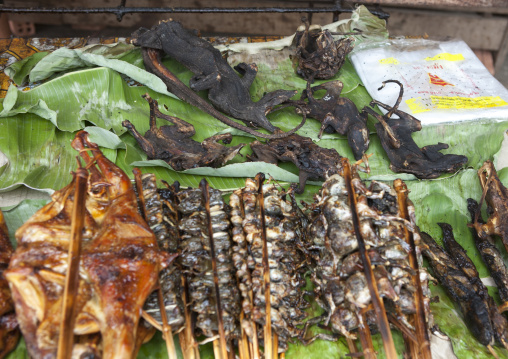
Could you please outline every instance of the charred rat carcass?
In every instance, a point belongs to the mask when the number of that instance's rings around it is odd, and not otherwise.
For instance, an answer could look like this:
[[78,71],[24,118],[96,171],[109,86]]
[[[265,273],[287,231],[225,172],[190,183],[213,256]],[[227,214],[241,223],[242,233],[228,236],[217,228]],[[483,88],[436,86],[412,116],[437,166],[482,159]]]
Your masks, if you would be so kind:
[[[421,179],[430,179],[438,177],[443,173],[451,173],[456,171],[468,162],[467,156],[451,154],[443,154],[438,151],[449,148],[448,144],[440,143],[419,148],[412,138],[411,134],[422,129],[421,122],[417,119],[409,114],[398,109],[398,106],[402,100],[403,90],[402,84],[396,80],[387,80],[379,90],[383,88],[386,83],[392,82],[400,85],[400,93],[395,105],[392,107],[375,100],[371,101],[370,106],[378,105],[389,112],[382,116],[378,114],[371,108],[365,106],[364,110],[376,118],[379,122],[375,124],[376,130],[382,145],[390,161],[390,169],[395,172],[400,173],[410,173]],[[399,118],[391,118],[395,114]]]
[[[183,100],[201,109],[228,125],[259,137],[268,138],[284,137],[294,132],[303,125],[304,121],[296,128],[286,133],[281,132],[276,135],[265,135],[235,122],[223,115],[221,111],[242,121],[248,126],[261,127],[271,132],[275,131],[276,127],[271,124],[266,116],[276,106],[290,99],[297,91],[278,90],[267,94],[257,102],[252,101],[249,89],[257,73],[257,65],[241,63],[234,68],[243,76],[238,75],[222,56],[222,54],[207,41],[198,37],[182,27],[180,23],[169,19],[156,25],[150,30],[141,28],[133,34],[133,43],[142,47],[143,59],[147,69],[162,79],[170,91]],[[161,56],[162,52],[179,62],[195,74],[191,79],[189,84],[192,91],[161,63]],[[204,100],[193,91],[208,90],[208,97],[213,106]]]
[[304,78],[308,80],[319,79],[329,79],[335,76],[344,63],[347,55],[352,51],[354,38],[343,38],[339,40],[334,40],[333,33],[327,30],[323,30],[318,26],[310,26],[306,18],[303,18],[305,29],[297,31],[293,40],[296,45],[296,52],[295,61],[297,61],[297,66],[296,73]]
[[276,164],[280,161],[293,163],[299,168],[299,187],[296,193],[303,193],[307,180],[324,180],[330,175],[337,173],[340,167],[341,155],[334,149],[322,148],[314,143],[311,138],[294,134],[283,139],[270,140],[266,143],[255,141],[250,144],[253,154],[248,158],[253,161],[261,161]]
[[[303,106],[308,116],[317,119],[322,125],[318,137],[321,138],[323,131],[329,133],[337,132],[342,135],[347,135],[349,146],[351,147],[355,159],[360,160],[365,153],[369,145],[369,133],[367,127],[367,114],[364,109],[360,114],[355,105],[350,99],[340,96],[344,84],[339,80],[324,83],[320,85],[311,87],[308,80],[307,87],[302,93],[301,100],[308,99],[308,104]],[[314,95],[318,90],[326,90],[326,94],[320,99],[315,98]]]
[[[136,139],[139,145],[147,155],[149,159],[161,159],[167,162],[174,170],[179,171],[197,167],[202,167],[207,166],[216,168],[221,166],[238,154],[244,144],[228,147],[219,144],[218,141],[225,143],[230,143],[232,138],[232,134],[225,134],[215,135],[206,139],[201,143],[195,141],[191,138],[195,133],[194,126],[181,119],[161,113],[158,107],[158,103],[146,93],[143,97],[147,100],[150,106],[150,128],[143,137],[130,121],[126,120],[122,123]],[[162,126],[158,128],[156,122],[156,118],[164,119],[174,124],[171,126]]]

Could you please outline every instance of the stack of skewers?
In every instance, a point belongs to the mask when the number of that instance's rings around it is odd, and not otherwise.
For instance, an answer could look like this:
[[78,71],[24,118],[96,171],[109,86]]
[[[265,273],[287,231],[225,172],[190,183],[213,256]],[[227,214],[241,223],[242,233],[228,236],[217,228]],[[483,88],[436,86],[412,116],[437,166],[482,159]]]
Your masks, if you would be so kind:
[[[376,358],[370,336],[372,331],[380,331],[387,358],[397,358],[390,325],[402,331],[408,351],[413,358],[430,358],[429,325],[433,321],[428,306],[427,274],[420,264],[419,236],[414,219],[414,211],[403,182],[395,182],[395,189],[377,182],[366,188],[347,160],[343,160],[339,173],[328,178],[314,204],[306,206],[310,216],[299,209],[291,191],[285,191],[273,183],[266,183],[263,174],[247,180],[245,187],[234,192],[226,205],[221,192],[210,188],[204,179],[198,188],[180,189],[177,183],[157,189],[155,176],[134,171],[135,185],[89,141],[85,132],[80,132],[72,143],[86,165],[79,164],[71,184],[53,195],[53,201],[39,211],[16,232],[18,247],[5,274],[11,286],[20,326],[31,356],[133,358],[142,344],[153,336],[155,329],[162,331],[170,358],[177,358],[173,336],[177,333],[184,358],[199,358],[199,344],[212,341],[216,358],[283,358],[289,341],[300,339],[310,343],[305,324],[309,293],[304,291],[306,273],[311,273],[316,299],[327,312],[324,325],[331,324],[332,340],[345,335],[352,355]],[[354,341],[360,338],[361,348]]]

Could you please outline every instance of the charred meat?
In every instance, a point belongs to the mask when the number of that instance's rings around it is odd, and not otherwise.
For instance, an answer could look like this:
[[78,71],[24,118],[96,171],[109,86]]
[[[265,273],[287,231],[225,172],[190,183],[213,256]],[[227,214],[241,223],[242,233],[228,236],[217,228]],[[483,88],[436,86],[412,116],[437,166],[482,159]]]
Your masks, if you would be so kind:
[[484,193],[488,209],[489,217],[486,224],[473,223],[478,233],[483,232],[487,235],[496,235],[500,237],[508,252],[508,190],[502,183],[499,178],[492,162],[490,161],[486,161],[478,172],[478,174]]
[[[438,177],[443,173],[451,173],[456,171],[469,161],[466,157],[461,155],[449,154],[444,155],[438,151],[449,148],[446,143],[440,143],[419,148],[412,138],[411,134],[416,131],[420,131],[422,127],[420,121],[409,114],[402,111],[397,108],[402,98],[403,92],[403,85],[398,81],[390,80],[383,83],[383,88],[385,83],[392,82],[397,83],[400,87],[400,93],[397,102],[393,108],[376,100],[371,101],[370,106],[377,105],[387,110],[387,114],[382,116],[378,114],[371,108],[367,107],[363,109],[376,118],[379,122],[375,124],[376,130],[382,145],[390,161],[390,169],[395,172],[400,173],[410,173],[421,179],[429,179]],[[394,113],[399,118],[391,118]]]
[[[321,138],[323,131],[330,133],[336,132],[342,135],[346,135],[355,159],[360,160],[365,153],[369,145],[369,133],[367,127],[367,114],[364,110],[360,115],[355,105],[350,99],[340,96],[344,84],[338,80],[311,87],[310,82],[307,82],[307,88],[302,92],[301,100],[308,99],[308,103],[304,108],[307,112],[308,116],[318,120],[322,125],[318,138]],[[315,92],[326,89],[326,93],[322,98],[318,99],[314,97]]]
[[[300,331],[297,327],[307,315],[301,310],[307,306],[303,298],[302,288],[305,284],[302,269],[306,260],[300,244],[305,220],[294,201],[288,202],[285,193],[276,188],[274,184],[263,184],[263,177],[259,175],[254,179],[247,179],[245,188],[235,191],[230,198],[235,246],[233,247],[237,273],[240,283],[245,319],[243,325],[251,342],[256,335],[262,336],[255,328],[266,325],[266,310],[267,306],[263,276],[265,272],[263,264],[263,238],[266,238],[268,251],[270,301],[271,325],[278,337],[279,352],[286,352],[289,339],[299,336]],[[263,201],[264,207],[259,202]]]
[[[472,228],[474,240],[477,248],[481,255],[483,260],[487,267],[498,288],[498,291],[502,304],[499,310],[504,311],[508,309],[508,270],[502,258],[501,254],[495,245],[492,237],[488,235],[483,231],[476,232],[476,228],[473,224]],[[477,223],[477,225],[481,226],[485,224],[483,219],[477,202],[473,199],[470,198],[467,200],[468,204],[468,209],[471,215],[472,223]]]
[[353,49],[353,38],[345,38],[338,40],[334,40],[331,32],[327,30],[322,30],[320,27],[310,26],[307,20],[303,18],[305,29],[302,31],[297,31],[295,36],[294,43],[296,43],[296,50],[297,74],[301,76],[307,80],[312,79],[329,79],[336,75],[344,63],[347,56]]
[[[208,166],[215,168],[220,167],[237,155],[245,144],[229,147],[219,144],[218,140],[226,144],[230,143],[232,139],[232,134],[226,134],[216,135],[206,139],[201,143],[195,141],[191,138],[195,133],[194,126],[181,119],[161,113],[156,100],[151,99],[149,95],[145,94],[144,96],[150,104],[150,128],[143,137],[130,121],[126,120],[121,124],[127,128],[137,141],[139,145],[147,155],[149,159],[161,159],[167,162],[174,170],[179,171],[192,168]],[[157,127],[156,118],[160,118],[174,124]]]
[[[207,206],[202,189],[189,189],[178,191],[178,211],[181,217],[179,224],[181,236],[181,264],[189,286],[191,309],[197,315],[196,326],[203,335],[210,338],[217,336],[220,330],[219,325],[223,326],[224,331],[228,345],[239,336],[240,295],[237,286],[235,271],[232,258],[232,242],[229,232],[231,225],[228,215],[225,211],[226,206],[219,190],[209,189],[209,207]],[[217,272],[219,273],[218,284],[219,293],[215,292],[213,260],[216,260]],[[213,258],[209,240],[213,241],[215,258]],[[220,306],[218,314],[217,306],[220,302]],[[212,233],[208,232],[212,227]]]
[[270,140],[265,144],[258,141],[253,141],[250,145],[253,152],[249,159],[253,161],[261,161],[276,164],[280,161],[294,163],[299,170],[299,187],[296,193],[303,193],[307,180],[322,180],[339,171],[341,157],[335,149],[329,149],[323,148],[314,143],[310,138],[301,136],[297,134],[292,135],[283,139]]
[[[182,27],[180,23],[169,19],[156,25],[151,30],[140,29],[133,35],[135,44],[142,47],[144,62],[147,69],[161,78],[165,83],[169,90],[185,101],[201,109],[230,126],[260,137],[271,138],[280,138],[295,132],[301,125],[287,134],[283,133],[273,136],[268,136],[236,123],[215,109],[216,108],[233,117],[243,121],[248,126],[261,127],[271,132],[275,131],[276,127],[271,124],[266,116],[276,106],[290,99],[297,91],[278,90],[267,94],[257,102],[252,101],[249,89],[257,73],[257,65],[241,63],[234,68],[241,76],[236,73],[217,50],[207,41],[198,37]],[[214,108],[192,91],[163,65],[160,58],[162,52],[166,54],[188,68],[195,76],[189,81],[190,88],[195,91],[208,90],[208,97]]]
[[473,334],[485,346],[493,345],[496,340],[507,348],[508,322],[500,313],[495,303],[488,293],[487,289],[481,281],[474,265],[467,255],[464,249],[455,241],[452,229],[450,225],[442,223],[440,225],[443,230],[445,247],[444,251],[427,233],[422,233],[422,238],[426,246],[423,253],[429,260],[430,265],[436,277],[445,288],[452,298],[459,306],[464,316],[467,325]]
[[[355,214],[349,200],[350,195],[346,180],[341,173],[329,177],[324,183],[312,207],[313,211],[308,229],[308,250],[314,260],[312,279],[315,285],[316,300],[325,311],[324,325],[329,326],[334,332],[355,340],[358,332],[361,338],[365,333],[365,327],[362,323],[374,330],[381,330],[381,320],[377,319],[373,309],[374,301],[373,292],[369,287],[359,240],[361,235],[372,270],[377,293],[390,317],[395,318],[398,326],[407,332],[414,332],[414,328],[408,316],[416,313],[414,289],[411,278],[416,274],[409,263],[409,246],[405,241],[405,230],[414,231],[414,217],[409,221],[399,216],[398,205],[393,199],[396,195],[394,189],[385,184],[374,181],[367,188],[357,175],[353,174],[352,189],[357,195],[355,210],[359,219],[356,226]],[[428,306],[430,293],[427,286],[428,276],[424,269],[420,269],[420,277],[424,298],[425,320],[430,323],[432,320]],[[373,203],[390,203],[390,206],[374,206]]]
[[3,272],[7,269],[10,259],[14,251],[9,238],[8,231],[3,214],[0,210],[0,358],[4,358],[7,354],[14,349],[17,344],[20,335],[16,318],[14,311],[14,305],[9,288],[8,283],[3,276]]
[[[142,195],[144,199],[141,204],[147,220],[147,223],[156,236],[157,242],[160,249],[169,253],[177,253],[179,248],[178,215],[176,208],[176,190],[175,186],[159,189],[157,187],[155,175],[151,174],[145,174],[141,176],[142,194],[138,193],[138,197]],[[183,304],[181,296],[182,288],[182,274],[180,269],[177,265],[172,265],[161,270],[159,274],[160,287],[169,324],[173,332],[178,332],[184,325],[184,314]],[[144,310],[162,325],[160,306],[158,300],[158,296],[156,292],[152,292],[147,299],[144,305]]]

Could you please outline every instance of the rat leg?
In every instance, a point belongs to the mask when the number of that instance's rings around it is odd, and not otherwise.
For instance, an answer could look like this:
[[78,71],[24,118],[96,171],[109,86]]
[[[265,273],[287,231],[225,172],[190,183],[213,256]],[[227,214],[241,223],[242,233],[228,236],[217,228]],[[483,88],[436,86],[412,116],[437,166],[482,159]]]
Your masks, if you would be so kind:
[[150,158],[155,158],[156,154],[156,152],[154,148],[150,142],[148,141],[139,133],[131,122],[127,120],[126,120],[122,122],[122,126],[128,129],[129,131],[133,136],[136,140],[138,144],[143,150],[147,155]]

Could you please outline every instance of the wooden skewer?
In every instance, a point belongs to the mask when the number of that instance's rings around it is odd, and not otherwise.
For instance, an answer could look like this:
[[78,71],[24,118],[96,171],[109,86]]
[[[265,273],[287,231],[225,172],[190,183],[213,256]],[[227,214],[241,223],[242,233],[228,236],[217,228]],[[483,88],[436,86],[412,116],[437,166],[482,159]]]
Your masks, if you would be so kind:
[[[421,284],[419,267],[416,255],[416,248],[413,235],[404,226],[405,240],[410,245],[409,262],[411,267],[415,273],[412,277],[412,283],[416,290],[414,297],[416,310],[416,314],[413,315],[413,319],[419,348],[414,352],[420,352],[423,359],[431,359],[432,357],[430,345],[430,341],[428,328],[425,313],[423,292]],[[410,220],[407,205],[408,198],[407,197],[408,189],[404,182],[397,178],[394,182],[394,187],[397,193],[397,198],[401,217],[409,221]]]
[[386,357],[390,359],[395,359],[398,357],[396,352],[383,301],[379,295],[378,289],[369,256],[366,253],[365,243],[360,229],[356,201],[356,194],[353,187],[351,169],[349,162],[346,157],[343,161],[343,172],[349,199],[349,204],[351,209],[353,225],[364,270],[364,272],[377,320],[378,327],[383,341]]
[[71,228],[71,235],[68,253],[68,268],[65,281],[62,309],[63,313],[60,325],[60,333],[58,343],[57,359],[66,359],[71,358],[73,345],[75,321],[77,313],[76,314],[75,300],[79,284],[79,266],[81,250],[81,244],[84,225],[86,196],[87,192],[88,171],[82,167],[78,159],[78,168],[75,174],[75,181],[74,203],[72,211]]
[[193,332],[193,324],[191,312],[189,307],[188,298],[189,298],[188,291],[188,287],[187,282],[184,276],[182,276],[182,299],[184,307],[185,327],[184,331],[179,333],[180,345],[182,349],[182,352],[184,359],[199,359],[200,357],[198,346],[194,337]]
[[266,230],[263,189],[263,184],[265,177],[263,173],[258,173],[255,178],[258,184],[258,202],[260,210],[260,217],[262,228],[262,232],[261,232],[263,244],[262,252],[263,254],[263,276],[265,299],[265,315],[264,338],[264,351],[266,359],[271,359],[273,354],[272,332],[271,323],[271,304],[270,281],[270,273],[268,257],[268,250]]
[[346,336],[346,340],[350,354],[353,354],[354,357],[354,354],[358,353],[358,350],[355,343],[351,338],[347,337]]
[[364,356],[365,359],[376,359],[376,356],[372,341],[371,333],[366,321],[365,313],[362,311],[358,311],[359,326],[358,330]]
[[[157,293],[160,312],[161,313],[163,338],[164,338],[166,345],[169,359],[177,359],[177,356],[171,327],[168,323],[167,315],[164,304],[164,300],[160,284],[160,280],[158,277],[157,281],[157,285],[159,289],[157,289]],[[141,171],[137,168],[133,169],[136,187],[141,204],[140,208],[144,219],[148,221],[146,213],[146,201],[144,196],[141,175]]]
[[[238,348],[239,358],[242,359],[250,359],[250,355],[248,343],[248,338],[242,326],[241,328],[241,332],[240,337],[238,340]],[[245,315],[243,309],[240,314],[240,318],[239,322],[242,323],[244,319]]]
[[225,333],[223,319],[223,313],[221,303],[219,283],[215,250],[215,246],[213,238],[213,232],[210,209],[209,184],[204,178],[200,183],[200,188],[204,200],[208,229],[208,233],[213,276],[216,298],[216,309],[218,324],[220,346],[219,347],[221,355],[220,358],[225,359],[229,358],[228,357],[226,336]]
[[278,336],[276,332],[274,332],[273,335],[273,358],[278,358]]

